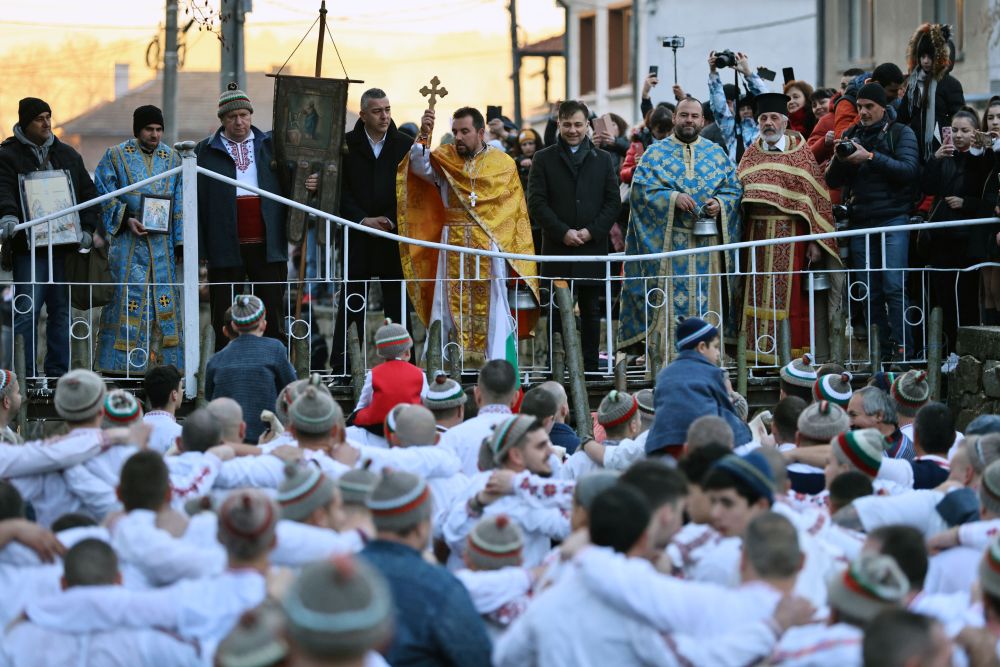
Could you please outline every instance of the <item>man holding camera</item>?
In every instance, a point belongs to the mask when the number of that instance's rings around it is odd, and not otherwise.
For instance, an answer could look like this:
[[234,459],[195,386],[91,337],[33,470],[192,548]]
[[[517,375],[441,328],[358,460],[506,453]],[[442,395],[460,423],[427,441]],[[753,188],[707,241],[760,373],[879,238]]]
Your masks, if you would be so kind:
[[[878,325],[883,357],[900,361],[912,347],[912,337],[905,321],[905,269],[908,265],[908,233],[891,231],[892,227],[906,224],[913,201],[919,166],[916,136],[910,127],[894,121],[894,114],[886,110],[888,99],[884,88],[878,83],[870,82],[861,87],[857,95],[859,122],[845,132],[825,175],[827,184],[832,188],[843,188],[843,201],[848,205],[850,229],[869,228],[884,233],[850,238],[849,264],[852,271],[858,272],[854,278],[864,285],[863,295],[852,289],[852,295],[870,297],[872,322]],[[868,331],[861,308],[851,317],[855,333]],[[876,271],[869,274],[865,265]]]
[[730,51],[717,52],[712,51],[708,58],[710,72],[708,82],[710,95],[709,100],[715,120],[722,133],[730,159],[735,163],[739,161],[743,151],[747,147],[757,138],[758,132],[756,117],[749,105],[742,105],[737,118],[737,101],[739,97],[739,89],[735,84],[724,86],[718,70],[731,67],[742,74],[752,96],[761,95],[769,92],[767,86],[761,77],[751,69],[748,56],[741,52],[735,54]]

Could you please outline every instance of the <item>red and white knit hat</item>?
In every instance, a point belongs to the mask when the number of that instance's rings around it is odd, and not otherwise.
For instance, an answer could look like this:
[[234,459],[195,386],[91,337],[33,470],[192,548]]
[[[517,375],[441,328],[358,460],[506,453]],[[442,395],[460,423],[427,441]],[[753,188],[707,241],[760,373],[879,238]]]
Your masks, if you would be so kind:
[[522,564],[523,536],[519,526],[506,515],[500,514],[483,517],[469,533],[466,546],[468,559],[478,570],[496,570],[505,567],[518,567]]
[[852,374],[846,371],[840,374],[834,373],[828,374],[818,378],[813,386],[813,396],[816,401],[824,400],[846,409],[853,392],[851,384]]
[[142,409],[136,398],[130,393],[120,388],[107,394],[104,401],[103,409],[104,415],[103,422],[104,428],[119,427],[127,427],[139,421],[142,417]]

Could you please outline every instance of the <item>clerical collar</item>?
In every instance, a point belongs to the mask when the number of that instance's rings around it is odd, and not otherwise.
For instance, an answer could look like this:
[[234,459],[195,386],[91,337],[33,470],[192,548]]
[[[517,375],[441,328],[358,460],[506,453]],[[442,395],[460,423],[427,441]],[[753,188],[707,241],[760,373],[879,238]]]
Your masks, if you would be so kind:
[[474,160],[482,154],[488,151],[491,147],[489,143],[484,143],[482,148],[478,151],[466,159],[467,162],[470,162]]

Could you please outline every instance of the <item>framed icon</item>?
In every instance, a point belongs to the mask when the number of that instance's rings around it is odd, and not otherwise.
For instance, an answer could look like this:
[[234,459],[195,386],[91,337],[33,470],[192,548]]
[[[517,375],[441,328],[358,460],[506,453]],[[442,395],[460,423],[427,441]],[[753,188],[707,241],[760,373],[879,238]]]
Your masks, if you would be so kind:
[[160,233],[168,233],[171,218],[172,204],[172,197],[159,195],[143,194],[141,200],[140,221],[147,232]]
[[[33,220],[70,208],[76,204],[72,180],[68,170],[44,170],[19,174],[19,182],[22,207],[26,221]],[[81,237],[79,212],[73,212],[31,227],[31,241],[35,247],[79,243]]]

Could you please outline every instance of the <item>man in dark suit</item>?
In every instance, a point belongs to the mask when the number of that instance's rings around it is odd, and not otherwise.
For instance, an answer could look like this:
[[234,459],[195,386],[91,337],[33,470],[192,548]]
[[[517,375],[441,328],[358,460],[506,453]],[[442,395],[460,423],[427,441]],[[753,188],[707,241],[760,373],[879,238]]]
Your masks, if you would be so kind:
[[[341,198],[341,217],[384,231],[396,231],[396,170],[414,140],[398,130],[392,120],[389,100],[384,90],[373,88],[363,93],[361,99],[360,118],[353,129],[344,136],[349,151],[342,159]],[[351,322],[356,322],[359,336],[364,337],[367,281],[376,277],[381,278],[383,309],[386,316],[396,321],[408,323],[409,318],[402,319],[402,291],[400,281],[403,276],[398,242],[351,230],[348,234],[348,245],[344,259],[348,266],[348,282],[341,291],[330,362],[335,375],[349,370],[346,359],[346,331]]]
[[[597,372],[599,363],[600,327],[600,302],[606,270],[604,264],[572,262],[573,255],[606,255],[608,251],[608,235],[620,209],[620,198],[615,167],[611,155],[595,146],[587,135],[589,114],[586,105],[576,101],[566,101],[561,104],[558,112],[559,134],[557,142],[536,153],[529,178],[528,203],[530,216],[543,228],[542,255],[567,255],[566,262],[545,262],[542,276],[572,280],[581,315],[581,341],[585,370]],[[553,309],[552,326],[560,329],[559,312]]]

